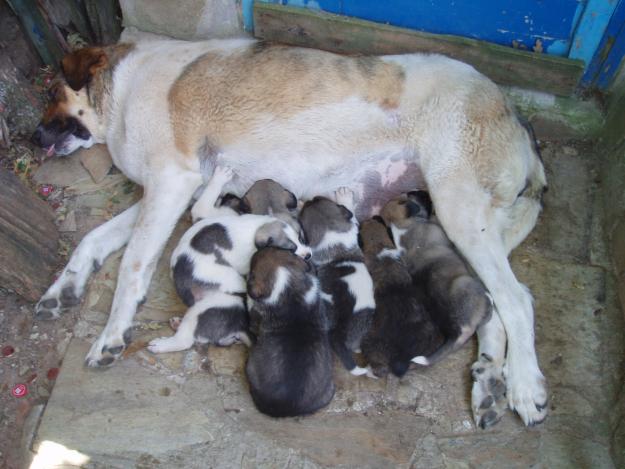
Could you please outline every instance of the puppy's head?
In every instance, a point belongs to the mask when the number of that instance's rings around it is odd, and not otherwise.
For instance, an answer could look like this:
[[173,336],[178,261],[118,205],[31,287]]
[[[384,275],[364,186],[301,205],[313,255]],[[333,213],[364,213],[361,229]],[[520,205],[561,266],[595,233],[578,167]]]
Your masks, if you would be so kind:
[[297,207],[297,199],[294,194],[275,181],[268,179],[264,179],[255,182],[246,193],[242,199],[242,209],[245,213],[262,214],[271,215],[278,212],[294,212]]
[[304,278],[314,273],[311,264],[301,258],[286,250],[273,247],[267,247],[257,250],[251,260],[251,266],[247,282],[247,290],[249,297],[258,302],[265,303],[276,303],[287,290],[300,287],[307,283]]
[[304,204],[299,216],[300,223],[306,235],[308,242],[311,247],[316,248],[321,242],[326,234],[330,232],[341,233],[346,233],[353,229],[355,225],[355,221],[352,212],[342,205],[340,205],[325,197],[317,196]]
[[427,191],[414,191],[399,196],[390,200],[383,208],[380,214],[386,225],[394,225],[401,228],[410,225],[414,219],[428,220],[432,213],[432,203]]
[[87,86],[110,66],[107,54],[103,48],[91,47],[78,50],[65,56],[61,63],[64,80],[56,80],[51,86],[48,93],[48,104],[43,117],[36,129],[31,139],[33,143],[45,149],[49,157],[54,154],[65,155],[69,154],[81,147],[90,147],[94,142],[94,135],[103,134],[99,112],[92,103]]
[[359,234],[359,244],[364,253],[376,254],[385,249],[394,249],[395,245],[387,227],[384,223],[381,217],[374,217],[374,218],[366,221],[361,224]]
[[255,238],[255,245],[258,250],[264,247],[274,247],[285,250],[305,259],[309,259],[312,254],[311,250],[304,242],[300,235],[286,222],[280,220],[276,220],[263,225],[256,231]]

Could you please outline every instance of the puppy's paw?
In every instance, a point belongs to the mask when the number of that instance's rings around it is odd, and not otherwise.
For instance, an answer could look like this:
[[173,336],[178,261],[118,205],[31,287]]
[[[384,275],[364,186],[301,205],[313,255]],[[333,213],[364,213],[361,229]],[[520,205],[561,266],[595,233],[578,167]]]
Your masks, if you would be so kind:
[[229,166],[220,165],[215,167],[212,178],[213,180],[222,184],[226,184],[228,182],[232,180],[235,174],[233,169]]
[[354,192],[350,189],[346,187],[340,187],[334,194],[336,203],[343,205],[349,208],[353,205],[354,199]]
[[533,426],[542,423],[547,416],[548,398],[545,380],[537,366],[534,370],[524,368],[526,367],[512,368],[508,362],[505,372],[506,372],[507,395],[509,407],[516,412],[527,426]]
[[179,336],[175,335],[170,337],[162,337],[151,340],[147,347],[149,351],[155,354],[173,352],[185,350],[191,348],[194,342],[193,340],[184,340]]
[[477,362],[472,365],[471,371],[473,379],[472,396],[472,407],[473,415],[476,426],[485,429],[496,424],[502,417],[504,412],[507,407],[506,392],[506,386],[501,367],[495,365],[490,357],[483,353]]
[[62,310],[79,304],[80,303],[80,299],[73,284],[70,283],[65,285],[57,287],[53,285],[37,304],[35,308],[35,318],[42,320],[46,320],[55,319],[59,317]]
[[169,324],[170,328],[174,331],[177,331],[179,326],[182,321],[182,317],[178,316],[174,316],[169,319]]
[[354,375],[355,376],[360,376],[368,374],[370,372],[369,368],[364,368],[357,366],[350,370],[350,374]]
[[126,347],[130,344],[132,333],[130,326],[122,334],[112,333],[108,333],[106,329],[103,332],[92,346],[85,360],[85,366],[92,368],[97,368],[111,366],[122,354]]

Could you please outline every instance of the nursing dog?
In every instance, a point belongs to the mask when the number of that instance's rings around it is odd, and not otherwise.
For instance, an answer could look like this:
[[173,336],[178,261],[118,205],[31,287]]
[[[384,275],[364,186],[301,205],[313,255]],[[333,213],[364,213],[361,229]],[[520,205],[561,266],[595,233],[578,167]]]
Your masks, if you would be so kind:
[[380,216],[389,227],[401,256],[406,264],[416,289],[431,316],[445,336],[445,343],[431,355],[414,357],[413,362],[425,366],[434,364],[466,343],[479,326],[490,319],[492,311],[492,302],[481,281],[473,276],[432,214],[432,205],[429,195],[424,191],[414,191],[391,200],[384,207]]
[[304,203],[299,216],[300,222],[313,253],[313,257],[330,323],[330,336],[333,349],[345,367],[354,375],[366,374],[367,370],[356,365],[351,352],[359,351],[362,339],[367,332],[371,323],[375,307],[372,281],[364,262],[363,254],[358,245],[358,225],[353,214],[353,194],[348,188],[340,188],[335,195],[336,203],[328,198],[318,196]]
[[[190,309],[185,313],[174,336],[154,339],[147,348],[154,353],[168,352],[188,349],[195,342],[226,346],[236,342],[242,342],[249,346],[251,342],[248,333],[248,320],[243,297],[246,291],[244,275],[248,274],[250,261],[255,249],[266,246],[276,246],[307,258],[311,255],[310,250],[300,242],[298,234],[287,223],[269,216],[250,214],[238,214],[225,205],[215,206],[224,185],[233,178],[232,170],[218,166],[199,199],[194,205],[191,211],[195,223],[182,237],[172,254],[171,266],[173,278],[178,294]],[[262,198],[258,189],[255,193],[257,199]],[[270,191],[264,196],[271,197]]]
[[416,297],[411,276],[383,223],[377,220],[364,221],[360,228],[359,241],[365,256],[365,262],[373,280],[375,295],[376,309],[372,325],[362,343],[362,352],[371,371],[375,377],[385,377],[389,371],[401,378],[409,368],[412,358],[418,355],[429,355],[442,344],[442,335],[423,305]]
[[64,155],[96,143],[106,143],[116,166],[128,177],[145,188],[143,200],[87,235],[76,249],[67,266],[35,307],[38,318],[53,318],[83,295],[90,274],[108,255],[126,245],[109,321],[86,356],[87,367],[107,366],[121,356],[130,339],[133,316],[146,293],[158,259],[174,227],[200,186],[211,176],[217,155],[239,175],[225,189],[239,195],[257,179],[272,178],[290,188],[299,199],[328,194],[346,185],[356,192],[355,214],[361,220],[369,217],[389,199],[416,187],[429,189],[441,226],[491,293],[498,313],[480,335],[480,353],[493,358],[485,367],[487,374],[501,378],[505,361],[508,403],[528,425],[545,419],[547,392],[534,347],[532,298],[512,273],[507,256],[533,228],[541,208],[540,198],[546,183],[543,167],[532,139],[496,85],[470,66],[436,54],[411,54],[375,57],[347,57],[317,50],[267,44],[249,38],[195,42],[159,40],[74,51],[62,60],[63,79],[51,86],[49,104],[32,139],[48,153]]
[[253,401],[261,412],[274,417],[294,416],[312,413],[329,403],[334,394],[335,388],[333,380],[332,356],[328,336],[328,322],[321,304],[318,283],[311,265],[288,251],[271,248],[262,248],[254,254],[248,281],[249,309],[252,322],[256,324],[257,342],[251,347],[246,367],[246,372]]

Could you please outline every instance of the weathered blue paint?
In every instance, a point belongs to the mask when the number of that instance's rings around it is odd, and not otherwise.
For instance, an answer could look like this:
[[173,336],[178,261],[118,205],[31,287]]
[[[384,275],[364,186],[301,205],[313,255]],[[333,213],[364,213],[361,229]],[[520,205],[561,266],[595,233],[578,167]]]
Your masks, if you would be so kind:
[[268,3],[287,4],[293,6],[301,6],[407,28],[435,33],[459,35],[529,50],[538,50],[564,56],[568,53],[572,31],[579,16],[579,9],[589,0],[493,0],[471,1],[449,0],[268,0],[259,0]]
[[595,86],[601,89],[606,89],[609,85],[614,77],[625,55],[625,0],[619,0],[617,4],[603,36],[581,81],[581,84],[586,87]]
[[253,12],[253,6],[254,0],[242,0],[241,6],[242,8],[242,13],[244,30],[249,32],[253,32],[254,27]]
[[587,65],[591,62],[593,55],[597,48],[604,34],[619,1],[617,0],[588,0],[578,26],[575,31],[571,44],[569,58],[583,60]]

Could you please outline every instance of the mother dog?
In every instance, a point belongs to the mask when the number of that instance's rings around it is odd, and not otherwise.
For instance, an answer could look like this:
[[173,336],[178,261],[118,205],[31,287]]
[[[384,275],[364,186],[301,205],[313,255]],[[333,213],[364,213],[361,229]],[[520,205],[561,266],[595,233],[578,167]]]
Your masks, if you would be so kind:
[[272,178],[302,198],[329,193],[344,185],[355,190],[357,215],[363,219],[394,195],[419,187],[428,189],[443,228],[489,289],[499,314],[479,331],[479,359],[474,366],[473,409],[480,424],[495,421],[491,411],[479,414],[504,398],[501,391],[504,369],[508,403],[529,426],[544,420],[547,394],[534,349],[532,295],[516,280],[506,257],[526,236],[535,224],[545,183],[543,167],[528,132],[521,126],[496,85],[468,65],[437,55],[416,54],[378,57],[346,57],[316,50],[264,44],[248,39],[197,42],[151,41],[142,44],[83,49],[66,56],[61,63],[65,79],[51,89],[51,101],[33,139],[49,153],[64,155],[96,143],[106,143],[116,166],[131,179],[145,187],[143,200],[85,236],[67,266],[36,307],[40,318],[56,317],[62,308],[77,302],[92,271],[112,252],[126,245],[109,321],[85,359],[90,368],[111,365],[129,343],[133,316],[144,298],[157,261],[178,220],[217,162],[231,166],[238,176],[227,189],[240,193],[257,179]]

